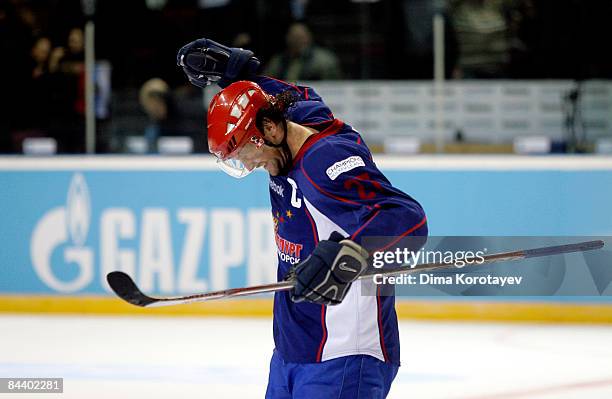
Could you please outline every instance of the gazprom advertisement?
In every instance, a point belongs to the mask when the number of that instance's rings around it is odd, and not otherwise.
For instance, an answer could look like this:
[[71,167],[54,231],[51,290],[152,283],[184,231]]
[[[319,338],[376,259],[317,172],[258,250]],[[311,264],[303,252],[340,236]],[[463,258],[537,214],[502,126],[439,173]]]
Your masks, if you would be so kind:
[[[143,291],[154,294],[179,295],[276,281],[276,247],[270,210],[268,180],[265,173],[255,173],[241,180],[232,179],[207,162],[205,167],[192,167],[196,161],[175,164],[150,158],[114,163],[109,160],[56,162],[52,160],[15,162],[4,160],[0,167],[2,221],[0,227],[1,294],[32,294],[111,295],[104,276],[115,269],[129,274]],[[481,163],[436,158],[436,161],[392,162],[381,160],[379,166],[394,184],[420,201],[427,212],[431,235],[525,235],[612,236],[612,162],[556,161]]]
[[4,293],[26,293],[99,294],[110,292],[105,280],[106,273],[120,269],[134,277],[143,290],[167,294],[206,291],[247,284],[259,284],[276,280],[276,251],[271,213],[267,208],[268,196],[265,176],[261,175],[238,183],[218,171],[182,172],[99,172],[37,172],[3,173],[0,179],[4,188],[0,203],[3,213],[0,235],[5,246],[0,253],[0,261],[3,271],[0,280],[0,291]]

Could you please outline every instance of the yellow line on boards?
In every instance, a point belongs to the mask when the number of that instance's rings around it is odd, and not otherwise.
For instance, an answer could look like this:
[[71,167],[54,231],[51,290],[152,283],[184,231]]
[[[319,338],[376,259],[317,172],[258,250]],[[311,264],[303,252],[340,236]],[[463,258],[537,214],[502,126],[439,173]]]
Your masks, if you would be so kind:
[[85,296],[81,297],[75,296],[66,297],[54,296],[0,296],[0,312],[67,313],[144,315],[209,316],[256,317],[272,317],[272,303],[271,299],[229,300],[153,308],[141,308],[129,304],[117,298],[105,296]]
[[[612,323],[612,304],[535,302],[510,302],[460,301],[396,300],[397,317],[402,320],[504,321],[522,322]],[[272,316],[272,302],[271,298],[247,299],[238,299],[145,309],[130,305],[117,298],[105,296],[40,296],[2,295],[0,299],[0,312],[23,313],[92,314],[123,315],[207,316],[246,317],[262,317],[267,318]]]

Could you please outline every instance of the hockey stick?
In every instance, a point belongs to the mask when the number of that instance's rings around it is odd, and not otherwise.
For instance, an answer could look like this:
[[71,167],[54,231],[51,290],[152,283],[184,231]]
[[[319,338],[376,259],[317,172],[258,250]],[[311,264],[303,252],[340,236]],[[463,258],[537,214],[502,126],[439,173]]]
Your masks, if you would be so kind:
[[[150,297],[141,292],[129,275],[118,270],[107,274],[107,281],[114,292],[121,298],[131,304],[142,307],[157,307],[198,302],[264,293],[283,291],[293,289],[294,281],[283,281],[269,284],[223,290],[193,295],[158,298]],[[520,260],[524,259],[600,249],[604,246],[604,242],[599,240],[577,243],[500,253],[484,256],[482,262],[467,266],[470,267],[499,262]],[[359,279],[371,278],[376,275],[383,275],[388,276],[450,268],[455,266],[455,262],[443,262],[439,263],[432,263],[420,264],[413,267],[402,266],[386,269],[375,269],[366,271]]]

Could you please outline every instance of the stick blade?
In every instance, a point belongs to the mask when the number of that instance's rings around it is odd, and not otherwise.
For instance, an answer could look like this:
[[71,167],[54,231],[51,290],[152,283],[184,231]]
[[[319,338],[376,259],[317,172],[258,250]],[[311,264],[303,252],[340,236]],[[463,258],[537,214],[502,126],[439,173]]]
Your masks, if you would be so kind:
[[157,302],[157,300],[142,293],[138,288],[130,276],[123,272],[118,271],[114,271],[107,274],[107,281],[112,290],[122,299],[133,305],[141,307],[145,307],[153,303]]

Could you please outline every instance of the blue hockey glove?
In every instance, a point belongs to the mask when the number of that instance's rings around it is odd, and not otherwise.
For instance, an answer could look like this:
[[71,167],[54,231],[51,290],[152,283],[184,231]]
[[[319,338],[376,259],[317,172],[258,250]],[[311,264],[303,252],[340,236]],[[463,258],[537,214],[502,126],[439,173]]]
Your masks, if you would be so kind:
[[260,65],[260,61],[255,57],[253,52],[240,48],[232,48],[225,46],[206,38],[202,38],[194,41],[182,47],[177,54],[177,65],[182,67],[190,82],[195,85],[202,88],[213,83],[218,83],[220,87],[225,87],[237,80],[246,80],[255,75]]
[[332,305],[340,304],[346,295],[352,282],[356,280],[367,268],[367,259],[369,255],[366,250],[351,240],[343,238],[341,234],[334,232],[329,239],[320,241],[309,257],[291,269],[286,279],[295,281],[295,286],[291,293],[291,301],[298,302],[306,301],[319,304]]

